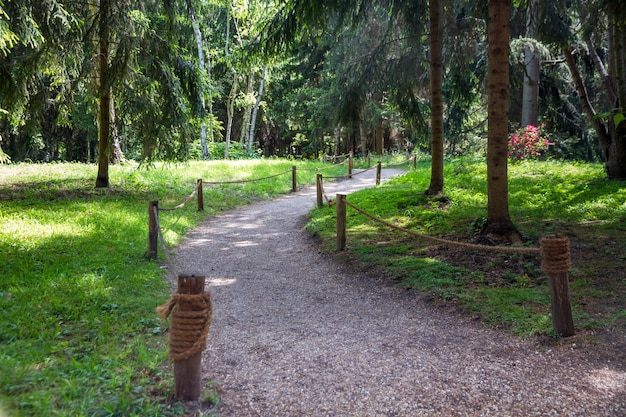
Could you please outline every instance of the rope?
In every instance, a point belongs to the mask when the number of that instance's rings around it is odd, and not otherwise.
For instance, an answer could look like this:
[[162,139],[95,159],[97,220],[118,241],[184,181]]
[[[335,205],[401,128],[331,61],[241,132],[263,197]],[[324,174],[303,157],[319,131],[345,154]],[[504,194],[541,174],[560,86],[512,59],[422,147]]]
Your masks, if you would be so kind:
[[541,267],[548,274],[561,274],[568,273],[571,266],[570,256],[569,241],[568,237],[560,236],[547,236],[541,240],[541,251],[543,259]]
[[197,184],[191,194],[180,204],[174,207],[170,208],[159,208],[159,210],[164,211],[171,211],[183,208],[195,195],[197,192],[199,185],[200,184]]
[[333,205],[333,200],[330,198],[329,198],[324,189],[323,183],[323,179],[320,183],[322,194],[327,203],[331,206]]
[[264,180],[273,178],[287,174],[291,174],[292,173],[291,169],[290,171],[286,171],[281,173],[265,177],[255,179],[245,180],[226,181],[218,182],[204,182],[204,184],[214,185],[231,184],[237,184],[246,183]]
[[358,212],[373,220],[389,227],[406,233],[422,239],[448,245],[463,247],[469,249],[487,250],[488,251],[506,253],[540,253],[540,248],[505,247],[488,246],[455,241],[430,236],[418,233],[393,224],[375,216],[346,201],[347,206],[352,208]]
[[[171,316],[170,330],[169,335],[170,357],[176,361],[184,360],[197,353],[203,351],[206,347],[206,341],[212,319],[212,305],[210,292],[204,292],[200,294],[174,294],[168,302],[158,307],[157,312],[164,321]],[[185,310],[180,309],[181,304],[185,304]]]
[[154,213],[157,229],[158,235],[158,239],[161,244],[162,250],[166,259],[166,261],[168,272],[172,278],[176,278],[177,276],[171,257],[163,236],[162,231],[160,224],[157,207],[153,207]]

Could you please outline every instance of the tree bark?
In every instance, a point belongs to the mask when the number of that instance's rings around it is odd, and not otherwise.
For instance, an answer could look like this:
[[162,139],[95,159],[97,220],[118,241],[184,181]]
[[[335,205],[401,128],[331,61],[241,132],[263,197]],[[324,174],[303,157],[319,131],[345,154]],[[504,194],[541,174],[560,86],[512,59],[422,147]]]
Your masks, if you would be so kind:
[[430,90],[431,102],[431,178],[429,187],[425,193],[431,196],[442,195],[444,186],[444,152],[443,129],[443,94],[442,90],[443,80],[442,62],[441,31],[440,25],[441,17],[441,6],[439,0],[429,0],[430,33]]
[[510,16],[511,0],[489,0],[488,49],[488,130],[487,163],[488,204],[487,211],[487,221],[482,233],[500,239],[504,239],[514,242],[520,242],[522,238],[510,219],[508,200],[508,152],[509,76],[509,52]]
[[98,57],[96,67],[96,92],[98,96],[98,138],[99,142],[98,149],[98,170],[95,188],[105,188],[109,187],[109,155],[111,126],[110,121],[111,89],[106,85],[109,83],[108,76],[109,55],[110,43],[110,35],[109,20],[111,12],[111,7],[110,0],[100,0],[98,5],[99,9],[98,34]]
[[562,50],[566,59],[567,65],[573,78],[582,108],[590,124],[592,125],[598,136],[599,142],[603,152],[604,157],[608,162],[609,154],[609,148],[611,143],[611,139],[604,121],[600,118],[596,117],[596,113],[590,101],[585,85],[576,65],[570,46],[563,46]]
[[626,115],[626,56],[626,12],[620,0],[608,0],[609,29],[612,40],[609,52],[610,60],[614,67],[610,69],[610,73],[615,74],[614,84],[616,89],[617,103],[611,114],[610,126],[611,138],[612,139],[608,149],[607,166],[607,174],[610,179],[616,179],[621,180],[626,179],[626,120],[619,121],[614,117],[618,116],[622,117]]
[[[539,114],[540,57],[538,53],[534,48],[526,47],[524,50],[524,60],[525,68],[522,98],[522,114],[521,127],[529,125],[537,126]],[[538,19],[538,8],[535,0],[531,0],[527,7],[526,38],[535,38],[537,30],[536,30]]]
[[238,82],[238,74],[235,72],[233,72],[233,84],[228,98],[227,117],[227,126],[225,142],[225,150],[224,159],[229,159],[229,149],[231,138],[234,113],[235,98],[237,94]]
[[254,143],[254,133],[258,111],[262,100],[262,96],[264,91],[264,87],[267,74],[267,65],[263,65],[262,74],[257,95],[254,106],[250,123],[247,148],[250,152]]
[[[187,8],[189,12],[196,41],[201,76],[204,82],[206,73],[205,68],[205,63],[202,34],[197,21],[191,0],[186,0]],[[204,120],[201,124],[201,128],[200,132],[202,153],[203,160],[208,158],[207,135],[207,124]],[[200,104],[204,113],[205,105],[205,85],[203,81],[200,88]]]
[[109,106],[111,134],[111,146],[109,158],[109,163],[113,165],[119,164],[123,161],[124,157],[121,147],[119,138],[119,134],[117,128],[115,110],[115,103],[112,88],[111,88],[109,93],[110,95]]

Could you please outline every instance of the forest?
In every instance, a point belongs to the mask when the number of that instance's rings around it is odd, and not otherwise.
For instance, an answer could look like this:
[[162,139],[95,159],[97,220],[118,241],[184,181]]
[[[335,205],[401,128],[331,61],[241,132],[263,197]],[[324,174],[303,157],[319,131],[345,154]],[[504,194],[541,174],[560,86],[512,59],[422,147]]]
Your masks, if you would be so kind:
[[[190,0],[180,1],[74,0],[18,1],[0,0],[0,163],[56,161],[98,162],[97,187],[108,187],[108,166],[126,159],[140,161],[275,157],[312,158],[339,154],[432,153],[434,159],[486,152],[488,133],[488,29],[490,19],[486,1],[330,1]],[[521,144],[533,151],[509,156],[515,158],[536,157],[584,161],[604,161],[608,178],[626,178],[626,125],[622,106],[626,99],[626,13],[618,0],[560,0],[548,2],[518,0],[505,2],[508,12],[508,109],[506,130],[510,142],[530,126],[536,142]]]

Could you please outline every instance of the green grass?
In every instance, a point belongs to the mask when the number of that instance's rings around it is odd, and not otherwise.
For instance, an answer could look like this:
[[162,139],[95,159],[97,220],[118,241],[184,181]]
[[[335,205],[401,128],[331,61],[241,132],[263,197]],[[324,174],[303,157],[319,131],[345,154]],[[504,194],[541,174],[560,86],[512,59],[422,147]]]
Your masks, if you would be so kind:
[[[167,357],[167,338],[154,309],[167,299],[170,291],[159,262],[146,261],[148,201],[158,200],[163,208],[177,205],[192,191],[198,178],[208,181],[230,181],[265,177],[283,172],[287,174],[267,180],[239,185],[204,186],[205,212],[198,212],[193,200],[182,210],[161,213],[160,220],[165,239],[170,247],[180,242],[187,231],[205,218],[219,211],[289,192],[291,188],[291,165],[298,165],[298,185],[313,184],[316,172],[303,170],[322,165],[314,162],[276,160],[231,162],[195,162],[183,165],[159,164],[148,170],[129,165],[111,166],[111,189],[94,190],[96,166],[80,164],[24,164],[0,166],[0,409],[5,408],[9,415],[34,416],[166,416],[183,415],[182,405],[172,403],[173,380]],[[344,165],[327,172],[337,175],[347,171]]]
[[[509,205],[512,219],[523,235],[526,246],[539,247],[541,237],[559,232],[570,237],[572,258],[571,282],[574,318],[577,328],[598,331],[613,327],[625,328],[626,286],[623,272],[626,268],[626,181],[607,181],[601,164],[526,161],[509,165]],[[539,334],[553,335],[550,313],[550,297],[547,277],[541,272],[539,255],[508,255],[446,247],[418,239],[378,224],[348,208],[347,229],[347,250],[340,256],[351,258],[364,268],[392,276],[401,286],[431,295],[434,301],[450,304],[493,325],[524,337]],[[377,188],[364,190],[350,195],[347,201],[381,218],[419,233],[465,242],[472,241],[485,221],[487,204],[486,167],[484,161],[464,158],[445,162],[445,193],[452,201],[445,204],[428,199],[424,194],[430,182],[430,161],[421,161],[416,169]],[[333,207],[313,210],[308,229],[321,237],[324,251],[335,251],[335,213]]]

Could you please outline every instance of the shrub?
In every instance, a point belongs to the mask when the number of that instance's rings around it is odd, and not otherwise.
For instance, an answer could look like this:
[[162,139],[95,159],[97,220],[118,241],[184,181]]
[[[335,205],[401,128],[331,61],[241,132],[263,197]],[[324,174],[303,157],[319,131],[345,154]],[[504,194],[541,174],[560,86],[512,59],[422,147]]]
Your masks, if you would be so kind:
[[528,125],[517,130],[510,135],[508,143],[508,157],[514,160],[533,159],[539,158],[549,146],[554,144],[549,141],[547,136],[543,130],[544,124],[539,127]]

